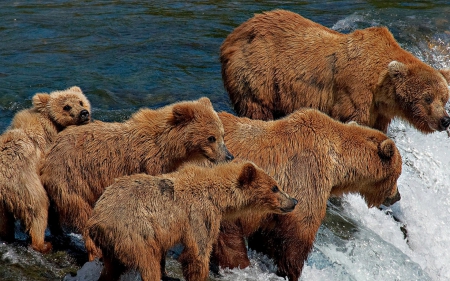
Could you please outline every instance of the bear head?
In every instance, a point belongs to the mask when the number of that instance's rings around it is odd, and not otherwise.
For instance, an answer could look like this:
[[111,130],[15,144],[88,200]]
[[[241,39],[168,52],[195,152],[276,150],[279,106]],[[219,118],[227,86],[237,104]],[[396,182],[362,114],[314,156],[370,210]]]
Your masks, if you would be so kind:
[[208,98],[204,97],[194,102],[178,103],[173,105],[170,123],[180,131],[184,131],[182,140],[183,146],[187,149],[189,154],[194,155],[198,155],[205,158],[214,163],[229,161],[234,158],[225,146],[224,139],[224,129],[222,123]]
[[248,198],[248,202],[251,207],[251,212],[259,211],[261,213],[269,213],[284,214],[293,211],[298,202],[297,200],[291,197],[281,189],[276,181],[264,171],[251,162],[244,162],[238,178],[238,187],[246,194],[245,197]]
[[403,115],[402,117],[412,123],[418,129],[424,133],[430,133],[436,131],[444,131],[450,126],[450,118],[444,107],[449,99],[449,92],[450,70],[445,69],[438,71],[431,67],[417,64],[406,64],[396,61],[391,61],[388,66],[388,74],[393,82],[395,99]]
[[40,112],[46,115],[60,128],[64,128],[71,125],[82,125],[90,122],[90,112],[91,110],[89,102],[79,87],[75,86],[64,90],[51,92],[50,94],[44,93],[38,93],[32,97],[33,106]]
[[389,139],[385,134],[377,130],[373,129],[353,123],[345,124],[348,130],[343,130],[342,133],[343,140],[341,149],[342,159],[343,163],[339,164],[334,176],[340,180],[333,187],[332,194],[340,196],[343,193],[359,193],[365,200],[369,207],[380,206],[381,204],[390,205],[401,199],[397,187],[397,181],[401,173],[402,167],[402,161],[401,156],[393,140]]

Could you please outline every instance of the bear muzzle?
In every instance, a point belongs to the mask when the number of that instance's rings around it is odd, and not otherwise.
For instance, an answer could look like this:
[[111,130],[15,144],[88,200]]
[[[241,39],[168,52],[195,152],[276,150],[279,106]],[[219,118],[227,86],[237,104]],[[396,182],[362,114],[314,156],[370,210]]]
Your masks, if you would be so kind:
[[230,153],[226,147],[225,148],[226,152],[225,150],[226,156],[225,154],[225,159],[227,162],[233,160],[234,158],[234,156]]
[[283,212],[281,213],[287,213],[291,212],[296,208],[294,207],[298,204],[298,200],[294,199],[295,198],[290,198],[290,202],[291,201],[289,205],[281,208],[279,209]]
[[450,117],[446,116],[445,116],[440,119],[439,127],[440,131],[442,131],[447,130],[447,129],[450,125]]
[[83,109],[80,113],[79,116],[79,123],[82,124],[88,123],[90,120],[90,114],[88,110]]
[[401,196],[397,188],[397,191],[395,195],[387,198],[385,200],[382,204],[387,207],[388,207],[399,201],[401,198]]

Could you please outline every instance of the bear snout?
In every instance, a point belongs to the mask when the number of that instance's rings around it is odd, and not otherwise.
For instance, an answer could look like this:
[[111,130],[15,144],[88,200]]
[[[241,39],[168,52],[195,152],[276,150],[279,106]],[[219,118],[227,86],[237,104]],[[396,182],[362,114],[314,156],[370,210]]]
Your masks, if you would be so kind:
[[444,116],[444,117],[440,119],[440,129],[442,130],[446,130],[450,125],[450,117],[446,116]]
[[234,159],[234,156],[230,153],[226,147],[225,148],[225,153],[226,153],[225,157],[226,161],[230,161]]
[[294,199],[295,198],[290,198],[290,204],[288,206],[280,208],[283,213],[287,213],[291,212],[296,208],[294,207],[298,204],[298,200]]
[[90,115],[89,111],[88,111],[84,109],[80,112],[79,117],[80,122],[84,123],[88,121],[89,121],[90,117]]
[[401,196],[398,190],[397,190],[396,194],[394,196],[386,198],[384,202],[383,203],[384,206],[388,207],[399,201],[401,198]]

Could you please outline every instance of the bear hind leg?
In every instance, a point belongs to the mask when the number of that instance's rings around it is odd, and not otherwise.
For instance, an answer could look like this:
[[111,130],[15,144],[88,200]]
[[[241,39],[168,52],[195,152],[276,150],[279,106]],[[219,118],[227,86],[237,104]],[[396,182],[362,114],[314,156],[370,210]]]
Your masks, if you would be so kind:
[[15,219],[12,213],[8,211],[6,207],[3,202],[0,202],[0,238],[6,242],[10,242],[14,241],[14,235],[15,229],[14,225]]
[[98,281],[117,281],[119,280],[121,275],[125,272],[126,268],[124,265],[117,260],[113,258],[105,257],[103,257],[103,268],[101,272],[100,279],[99,277]]
[[33,205],[26,212],[21,214],[22,218],[24,225],[28,232],[31,238],[31,246],[33,249],[42,253],[48,253],[52,248],[51,243],[44,241],[45,237],[45,232],[47,227],[48,221],[48,215],[49,201],[45,190],[36,174],[33,180],[29,181],[27,185],[27,189],[30,193],[30,197],[34,200],[28,204]]
[[185,248],[181,254],[179,258],[179,262],[181,263],[182,267],[183,275],[186,281],[208,280],[207,279],[209,272],[209,254],[208,256],[200,254],[197,247],[187,247],[185,244]]
[[234,223],[226,221],[222,221],[221,224],[219,236],[213,247],[213,251],[211,257],[211,262],[212,266],[216,266],[216,271],[212,271],[216,274],[220,273],[219,272],[217,267],[228,268],[233,269],[238,267],[242,269],[247,267],[251,264],[247,254],[247,250],[245,242],[245,238],[241,227]]
[[239,116],[243,116],[247,117],[251,119],[262,120],[272,120],[274,119],[274,115],[272,111],[268,108],[260,104],[253,101],[248,101],[246,107],[246,109],[242,110],[238,110],[240,109],[236,108],[235,109]]
[[158,253],[158,251],[153,251],[149,249],[144,255],[140,255],[136,256],[137,260],[136,261],[137,268],[141,275],[142,281],[157,281],[161,280],[162,276],[161,272],[162,270],[161,266],[162,264],[161,254]]

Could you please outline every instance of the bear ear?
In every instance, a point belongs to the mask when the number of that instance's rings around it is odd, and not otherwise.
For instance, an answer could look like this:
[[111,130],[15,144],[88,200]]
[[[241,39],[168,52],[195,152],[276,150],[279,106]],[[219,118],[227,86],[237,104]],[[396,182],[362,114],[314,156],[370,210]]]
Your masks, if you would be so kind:
[[249,184],[255,180],[257,171],[254,165],[250,163],[246,163],[243,167],[238,179],[240,186],[244,186]]
[[194,119],[195,115],[194,109],[188,104],[177,104],[173,106],[172,113],[172,123],[175,125],[183,124],[189,122],[193,119]]
[[206,106],[208,106],[212,107],[212,104],[209,98],[205,97],[201,97],[203,98],[198,99],[198,102]]
[[395,153],[395,144],[391,139],[387,139],[385,140],[379,144],[378,150],[379,156],[383,159],[390,159]]
[[32,103],[34,107],[40,110],[41,109],[45,108],[48,103],[50,99],[50,95],[46,93],[38,93],[34,95],[32,99]]
[[446,69],[440,69],[439,71],[444,77],[449,85],[450,85],[450,69],[448,68],[444,68]]
[[388,65],[388,72],[391,78],[396,78],[405,77],[408,73],[408,69],[406,65],[400,62],[396,61],[391,61]]
[[68,89],[70,91],[82,93],[82,91],[80,87],[76,86],[73,86]]

